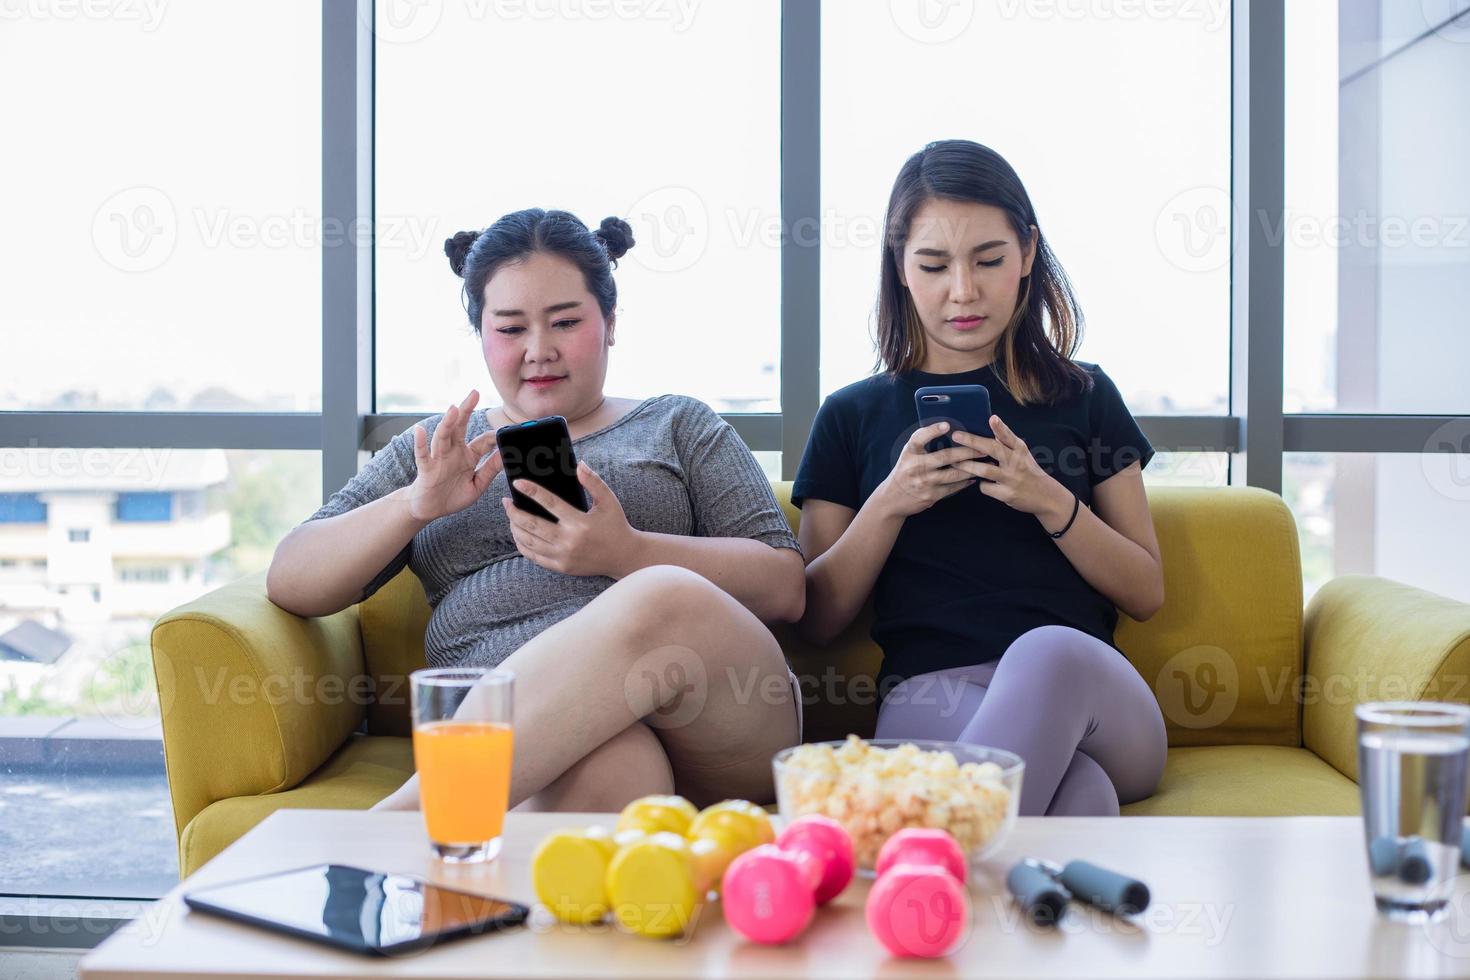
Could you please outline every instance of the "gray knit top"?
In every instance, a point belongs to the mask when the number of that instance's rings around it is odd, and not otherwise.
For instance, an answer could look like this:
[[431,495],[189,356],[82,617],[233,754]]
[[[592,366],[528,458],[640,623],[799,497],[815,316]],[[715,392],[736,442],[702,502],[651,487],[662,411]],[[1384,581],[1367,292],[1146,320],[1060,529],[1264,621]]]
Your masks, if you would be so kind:
[[[699,536],[752,538],[778,548],[800,549],[763,471],[732,426],[701,401],[682,395],[661,395],[646,400],[612,424],[573,440],[575,454],[599,475],[618,498],[632,527],[645,531]],[[472,506],[428,523],[363,591],[366,599],[407,565],[419,577],[433,611],[424,638],[428,666],[493,666],[544,629],[575,613],[615,581],[605,576],[571,576],[545,569],[518,553],[500,499],[510,494],[503,472]],[[412,427],[397,436],[306,521],[336,516],[413,483],[416,474]],[[467,427],[467,441],[488,430],[484,411],[475,411]],[[440,413],[421,422],[430,437],[443,417]]]

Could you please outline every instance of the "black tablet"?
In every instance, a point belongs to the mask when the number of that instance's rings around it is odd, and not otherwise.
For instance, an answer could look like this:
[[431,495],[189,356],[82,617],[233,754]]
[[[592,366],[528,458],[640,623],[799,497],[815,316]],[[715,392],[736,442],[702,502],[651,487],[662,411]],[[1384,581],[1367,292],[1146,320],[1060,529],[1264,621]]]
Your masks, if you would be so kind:
[[366,954],[387,955],[421,949],[444,939],[495,931],[524,923],[530,912],[526,905],[449,889],[410,875],[378,872],[346,865],[322,864],[194,890],[183,895],[184,902],[191,908]]

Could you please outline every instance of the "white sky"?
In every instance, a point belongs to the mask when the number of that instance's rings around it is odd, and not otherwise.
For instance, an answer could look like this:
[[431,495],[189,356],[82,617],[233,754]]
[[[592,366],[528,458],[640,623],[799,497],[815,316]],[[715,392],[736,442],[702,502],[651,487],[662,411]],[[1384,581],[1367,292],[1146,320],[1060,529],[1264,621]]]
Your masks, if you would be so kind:
[[[639,18],[540,16],[577,5],[433,0],[414,6],[380,0],[377,95],[379,409],[437,409],[487,378],[441,249],[444,237],[525,205],[567,208],[593,225],[608,213],[628,216],[641,240],[619,268],[621,326],[608,386],[617,395],[683,390],[725,409],[777,410],[779,335],[779,4],[774,0],[627,0]],[[186,402],[211,385],[286,411],[320,407],[320,18],[317,4],[273,0],[242,17],[223,4],[118,2],[107,19],[63,15],[66,5],[29,4],[0,24],[0,82],[12,96],[0,104],[0,129],[29,148],[8,157],[0,204],[14,232],[0,237],[0,260],[9,273],[0,311],[8,363],[31,368],[0,374],[0,408],[36,407],[70,388],[96,391],[107,407],[139,408],[157,387]],[[1223,0],[1185,4],[1165,18],[1117,14],[1128,5],[958,1],[909,10],[904,1],[827,4],[823,21],[823,393],[866,373],[882,208],[900,162],[927,139],[962,136],[992,145],[1011,161],[1028,187],[1047,235],[1075,284],[1090,328],[1079,356],[1102,364],[1137,412],[1226,410],[1229,275],[1218,243],[1192,255],[1182,235],[1206,235],[1229,179],[1229,25]],[[1318,84],[1294,88],[1289,131],[1302,147],[1292,193],[1316,192],[1308,206],[1330,209],[1335,197],[1332,126],[1335,62],[1325,21],[1293,36],[1294,66]],[[1303,401],[1331,399],[1324,374],[1332,341],[1335,262],[1323,248],[1290,268],[1288,386]]]

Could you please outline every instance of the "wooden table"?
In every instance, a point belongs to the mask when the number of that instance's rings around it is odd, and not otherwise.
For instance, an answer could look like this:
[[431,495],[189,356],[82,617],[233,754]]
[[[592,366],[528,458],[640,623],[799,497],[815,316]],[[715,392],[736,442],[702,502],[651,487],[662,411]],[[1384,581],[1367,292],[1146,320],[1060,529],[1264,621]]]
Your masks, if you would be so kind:
[[[600,928],[563,926],[538,907],[527,928],[451,941],[405,957],[376,960],[191,911],[179,899],[183,889],[328,861],[421,875],[443,884],[535,904],[528,870],[529,853],[545,833],[557,827],[614,822],[611,814],[510,814],[502,856],[492,864],[469,868],[445,868],[430,858],[420,813],[281,809],[87,955],[79,966],[84,980],[181,976],[222,977],[775,976],[1404,976],[1470,976],[1470,906],[1464,881],[1459,883],[1449,921],[1430,927],[1393,924],[1377,917],[1369,888],[1361,821],[1355,817],[1221,817],[1021,818],[1002,851],[971,878],[975,923],[968,941],[947,960],[924,961],[891,959],[868,931],[862,914],[869,883],[860,879],[819,915],[803,937],[784,948],[749,945],[727,928],[717,906],[705,909],[692,938],[659,942]],[[1062,861],[1078,857],[1133,874],[1151,886],[1152,904],[1129,922],[1074,904],[1055,930],[1028,925],[1004,889],[1004,873],[1023,854]]]

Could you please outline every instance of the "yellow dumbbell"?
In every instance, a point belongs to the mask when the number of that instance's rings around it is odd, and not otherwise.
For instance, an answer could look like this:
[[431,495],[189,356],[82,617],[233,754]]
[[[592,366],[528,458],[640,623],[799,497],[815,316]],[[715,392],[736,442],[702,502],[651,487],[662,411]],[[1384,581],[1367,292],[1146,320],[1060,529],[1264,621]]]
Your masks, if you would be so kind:
[[692,918],[696,907],[707,892],[709,884],[695,860],[688,840],[674,832],[660,831],[640,838],[618,849],[607,869],[605,881],[607,897],[615,917],[622,926],[639,935],[652,938],[667,938],[682,934]]
[[646,835],[637,829],[614,833],[603,827],[559,829],[544,839],[532,856],[533,883],[539,900],[562,922],[585,924],[600,921],[608,911],[606,888],[607,869],[619,848]]
[[726,867],[739,854],[775,837],[764,809],[745,801],[727,800],[698,812],[682,797],[644,797],[624,807],[614,833],[601,828],[559,830],[548,836],[533,855],[532,874],[538,897],[561,921],[584,924],[599,921],[610,907],[618,921],[632,932],[651,937],[676,936],[686,928],[698,903],[718,885]]
[[774,842],[775,834],[766,811],[755,804],[742,800],[726,800],[706,808],[693,819],[686,833],[691,842],[691,851],[700,871],[700,878],[709,883],[708,888],[717,891],[726,868],[737,856],[756,846]]
[[775,840],[768,816],[761,807],[743,800],[727,800],[702,810],[690,821],[684,838],[667,831],[653,833],[619,848],[607,870],[607,894],[615,917],[626,928],[641,935],[659,938],[678,935],[686,928],[698,903],[718,887],[726,867],[740,854],[760,844]]
[[634,829],[642,830],[646,834],[668,831],[684,836],[699,812],[686,798],[675,795],[656,795],[639,798],[626,805],[621,812],[615,828],[618,832]]

